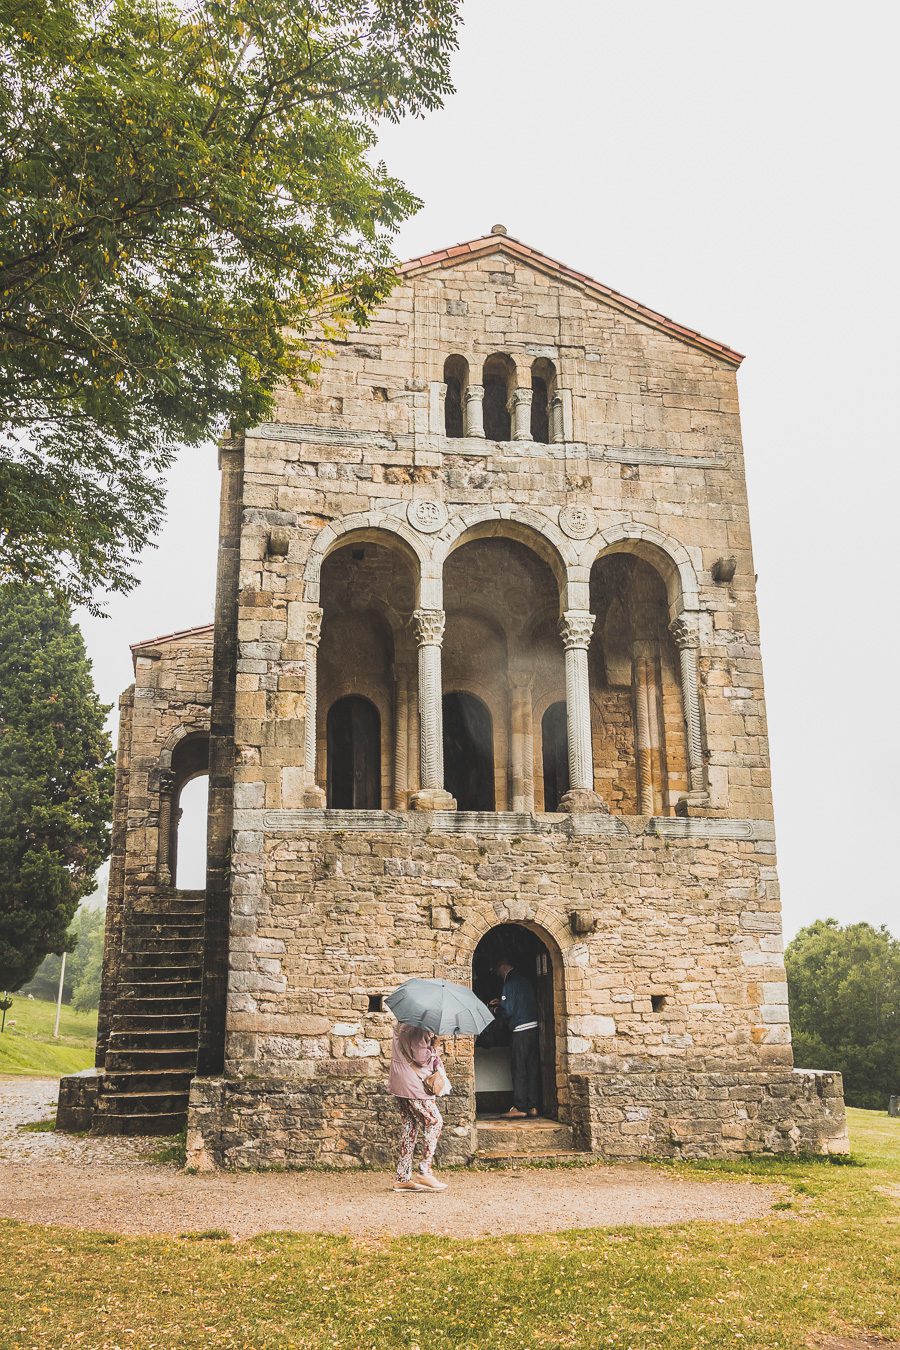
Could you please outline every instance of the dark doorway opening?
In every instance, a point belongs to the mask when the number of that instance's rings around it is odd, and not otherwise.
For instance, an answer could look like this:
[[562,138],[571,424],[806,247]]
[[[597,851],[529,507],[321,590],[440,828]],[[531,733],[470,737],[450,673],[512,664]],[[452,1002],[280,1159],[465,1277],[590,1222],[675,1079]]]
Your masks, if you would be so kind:
[[566,703],[562,701],[549,705],[542,718],[542,752],[544,795],[544,811],[549,812],[558,812],[560,799],[568,791],[570,786],[568,756],[567,716]]
[[482,700],[467,692],[459,691],[446,694],[443,700],[444,779],[446,788],[456,800],[458,811],[495,811],[493,730],[491,714]]
[[378,810],[381,806],[381,775],[380,720],[377,708],[366,698],[350,695],[337,700],[329,710],[327,718],[327,806],[334,809]]
[[532,376],[531,431],[531,437],[535,442],[549,443],[549,396],[546,380],[538,376]]
[[[557,1044],[553,984],[553,969],[549,949],[536,933],[520,924],[501,924],[488,931],[476,947],[472,964],[472,983],[475,994],[486,1003],[502,993],[502,979],[495,973],[497,963],[504,957],[532,983],[537,994],[541,1068],[542,1101],[541,1112],[544,1118],[557,1118],[556,1048]],[[510,1042],[512,1033],[502,1019],[497,1019],[475,1041],[475,1079],[476,1115],[484,1117],[505,1112],[512,1104],[512,1084],[510,1070]]]

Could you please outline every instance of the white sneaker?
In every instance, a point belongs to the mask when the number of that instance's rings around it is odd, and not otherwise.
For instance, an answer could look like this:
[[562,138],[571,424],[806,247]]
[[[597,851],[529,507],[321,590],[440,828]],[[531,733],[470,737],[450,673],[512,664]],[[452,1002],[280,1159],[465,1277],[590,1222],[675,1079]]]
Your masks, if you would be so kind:
[[426,1191],[431,1188],[424,1183],[424,1179],[415,1178],[405,1182],[396,1181],[393,1187],[393,1191],[402,1193],[409,1192],[421,1192]]
[[421,1173],[417,1179],[422,1184],[424,1188],[436,1191],[443,1191],[447,1189],[447,1184],[440,1180],[431,1173]]

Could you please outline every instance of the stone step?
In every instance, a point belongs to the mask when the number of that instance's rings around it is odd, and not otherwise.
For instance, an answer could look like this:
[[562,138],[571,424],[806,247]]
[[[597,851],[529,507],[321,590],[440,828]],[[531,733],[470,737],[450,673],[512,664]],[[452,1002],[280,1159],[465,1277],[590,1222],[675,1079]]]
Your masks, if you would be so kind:
[[161,1094],[165,1094],[165,1100],[171,1094],[186,1098],[196,1066],[196,1055],[193,1055],[194,1063],[184,1068],[148,1068],[121,1070],[109,1067],[108,1060],[105,1067],[104,1094],[111,1100],[128,1099],[148,1097],[153,1101],[158,1101]]
[[140,995],[123,995],[117,1002],[116,1017],[126,1020],[135,1015],[159,1015],[173,1013],[199,1013],[201,1000],[199,982],[194,991],[191,986],[183,990],[172,990],[158,996],[149,993]]
[[188,1090],[167,1091],[167,1090],[142,1089],[134,1092],[129,1091],[101,1092],[97,1107],[97,1117],[105,1117],[112,1114],[121,1116],[136,1115],[143,1116],[172,1114],[186,1109]]
[[[129,1012],[117,1011],[113,1020],[113,1030],[109,1041],[124,1047],[133,1043],[126,1037],[136,1037],[134,1044],[143,1044],[143,1039],[149,1035],[187,1035],[196,1041],[200,1023],[200,999],[193,1000],[197,1007],[187,1011],[182,1010],[180,999],[165,999],[171,1006],[171,1011]],[[164,1001],[157,998],[156,1003]]]
[[110,1035],[109,1051],[128,1053],[133,1050],[172,1049],[184,1050],[196,1047],[198,1040],[198,1026],[152,1030],[136,1030],[118,1026]]
[[148,955],[169,957],[189,953],[196,960],[200,956],[202,941],[200,935],[182,936],[175,935],[171,936],[142,935],[129,949],[127,938],[123,949],[136,958]]
[[94,1115],[91,1133],[97,1135],[132,1135],[169,1136],[177,1134],[185,1127],[187,1114],[187,1098],[182,1109],[163,1112],[121,1113],[111,1109],[102,1114],[98,1111]]
[[195,951],[156,953],[127,951],[123,953],[121,972],[124,980],[128,977],[146,978],[149,972],[160,972],[165,971],[181,973],[189,972],[191,978],[200,978],[201,968],[200,954]]
[[552,1120],[537,1118],[523,1121],[479,1119],[476,1126],[476,1157],[487,1159],[551,1157],[568,1154],[576,1155],[571,1126]]
[[107,1051],[104,1068],[107,1074],[126,1072],[166,1070],[179,1072],[193,1071],[196,1065],[197,1052],[196,1044],[179,1046],[145,1047],[122,1049],[111,1049]]
[[199,977],[195,979],[180,979],[176,978],[121,981],[120,986],[124,998],[135,998],[200,997],[201,981]]

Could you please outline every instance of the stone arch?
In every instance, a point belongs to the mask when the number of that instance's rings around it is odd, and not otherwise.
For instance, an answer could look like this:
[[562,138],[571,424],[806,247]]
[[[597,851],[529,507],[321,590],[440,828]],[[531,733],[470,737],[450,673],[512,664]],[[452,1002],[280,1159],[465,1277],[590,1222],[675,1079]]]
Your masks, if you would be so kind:
[[665,583],[668,597],[670,618],[675,619],[683,610],[699,610],[699,584],[695,567],[686,549],[681,543],[653,527],[633,522],[623,522],[605,529],[591,539],[582,552],[580,563],[589,569],[595,561],[606,555],[623,552],[634,554],[655,568]]
[[318,604],[320,597],[321,568],[326,557],[338,548],[357,542],[381,543],[384,547],[396,547],[412,566],[418,592],[423,573],[427,573],[430,551],[425,539],[402,519],[384,510],[354,514],[331,522],[322,529],[313,541],[304,570],[304,598],[308,604]]
[[561,612],[566,606],[569,570],[577,566],[578,558],[575,547],[550,520],[533,510],[506,505],[496,506],[472,507],[456,513],[436,537],[432,556],[435,567],[441,568],[449,555],[466,543],[479,539],[495,537],[511,539],[523,544],[549,565],[558,586]]
[[193,721],[180,724],[170,732],[160,752],[158,767],[161,771],[171,769],[173,754],[180,742],[189,736],[202,736],[209,737],[210,733],[209,721]]

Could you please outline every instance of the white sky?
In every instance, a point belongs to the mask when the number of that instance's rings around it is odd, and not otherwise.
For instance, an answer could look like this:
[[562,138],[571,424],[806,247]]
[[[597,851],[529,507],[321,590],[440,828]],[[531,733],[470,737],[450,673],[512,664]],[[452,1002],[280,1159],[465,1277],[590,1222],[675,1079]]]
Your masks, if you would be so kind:
[[[819,916],[887,923],[900,934],[895,830],[900,826],[897,683],[895,512],[900,496],[894,408],[898,359],[897,173],[896,13],[889,5],[759,1],[755,4],[572,0],[468,0],[454,73],[457,91],[443,112],[387,131],[382,148],[389,166],[426,202],[400,235],[397,253],[404,258],[481,234],[500,221],[518,238],[748,355],[739,377],[761,615],[786,933]],[[129,642],[210,620],[212,612],[218,488],[215,450],[186,452],[171,475],[168,524],[141,566],[141,587],[128,599],[111,601],[108,621],[83,621],[99,689],[109,702],[131,681]],[[182,841],[182,859],[201,845],[198,831]]]

